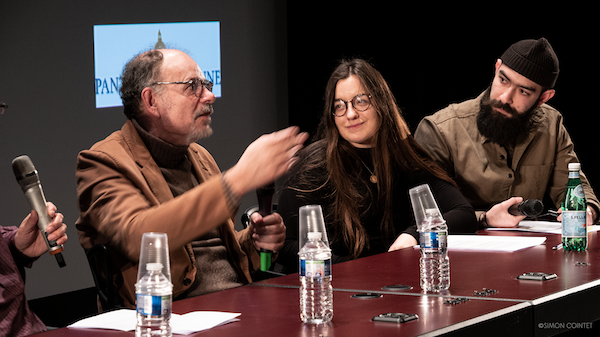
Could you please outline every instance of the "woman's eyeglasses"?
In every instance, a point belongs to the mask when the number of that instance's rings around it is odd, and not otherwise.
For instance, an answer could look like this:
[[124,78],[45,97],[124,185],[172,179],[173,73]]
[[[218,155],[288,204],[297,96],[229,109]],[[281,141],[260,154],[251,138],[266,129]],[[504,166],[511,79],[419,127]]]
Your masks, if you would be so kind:
[[347,104],[351,103],[355,111],[361,112],[365,111],[369,108],[371,104],[370,100],[373,96],[366,94],[358,94],[353,99],[346,101],[339,99],[334,101],[333,107],[332,114],[337,117],[341,117],[345,115],[347,111]]

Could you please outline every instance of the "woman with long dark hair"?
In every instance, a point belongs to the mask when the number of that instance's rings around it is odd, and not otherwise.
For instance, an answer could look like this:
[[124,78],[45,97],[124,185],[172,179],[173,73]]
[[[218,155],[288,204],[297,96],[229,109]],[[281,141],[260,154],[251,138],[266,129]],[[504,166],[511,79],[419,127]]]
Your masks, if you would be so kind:
[[298,210],[301,205],[318,204],[323,207],[325,221],[334,263],[411,246],[419,242],[408,193],[408,189],[425,183],[429,184],[440,209],[449,227],[450,233],[475,232],[478,226],[473,208],[460,193],[455,184],[443,170],[435,164],[413,138],[393,95],[382,75],[367,62],[358,58],[341,62],[332,74],[326,86],[324,110],[314,142],[299,153],[299,159],[289,172],[279,199],[278,212],[283,216],[287,229],[286,241],[278,261],[285,266],[287,272],[297,272],[299,247],[298,234]]

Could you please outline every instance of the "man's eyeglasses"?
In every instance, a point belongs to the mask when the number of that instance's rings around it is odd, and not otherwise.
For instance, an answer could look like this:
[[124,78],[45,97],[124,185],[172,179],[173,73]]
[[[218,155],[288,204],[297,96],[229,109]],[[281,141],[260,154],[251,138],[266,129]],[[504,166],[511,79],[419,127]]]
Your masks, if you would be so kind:
[[341,117],[345,115],[347,111],[347,104],[351,103],[355,111],[361,112],[365,111],[369,108],[371,104],[370,100],[373,96],[366,94],[358,94],[353,99],[346,101],[339,99],[334,101],[333,107],[332,114],[337,117]]
[[191,79],[193,80],[185,81],[162,82],[156,82],[151,85],[177,84],[188,84],[190,89],[194,94],[195,96],[200,97],[204,88],[212,92],[213,84],[212,82],[205,79]]
[[3,114],[4,113],[4,109],[9,107],[8,106],[6,103],[2,102],[0,102],[0,114]]

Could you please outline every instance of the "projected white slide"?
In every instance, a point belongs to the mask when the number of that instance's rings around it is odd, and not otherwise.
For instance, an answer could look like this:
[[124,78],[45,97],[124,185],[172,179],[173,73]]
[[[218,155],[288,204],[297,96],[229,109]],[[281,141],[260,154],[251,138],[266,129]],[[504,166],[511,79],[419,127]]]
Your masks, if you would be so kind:
[[94,38],[94,55],[96,108],[101,108],[122,106],[119,91],[121,83],[120,78],[123,67],[133,56],[143,51],[155,48],[175,48],[183,50],[195,60],[202,70],[206,78],[214,83],[213,92],[217,97],[221,97],[221,63],[220,40],[220,23],[216,21],[202,22],[127,24],[95,25],[93,30]]

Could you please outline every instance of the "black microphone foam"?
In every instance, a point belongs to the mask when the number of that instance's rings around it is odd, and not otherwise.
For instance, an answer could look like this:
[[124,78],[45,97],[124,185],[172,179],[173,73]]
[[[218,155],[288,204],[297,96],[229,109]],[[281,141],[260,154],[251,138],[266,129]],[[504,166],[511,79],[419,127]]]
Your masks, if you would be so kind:
[[544,208],[543,204],[540,200],[536,199],[529,199],[513,205],[509,208],[508,212],[513,215],[518,216],[536,217],[542,213]]
[[256,191],[259,207],[259,212],[263,217],[272,213],[272,198],[275,190],[274,183],[272,183],[257,189]]
[[60,267],[64,267],[66,265],[61,253],[65,248],[61,245],[57,245],[56,241],[48,240],[47,235],[46,228],[52,220],[47,213],[46,200],[42,190],[41,184],[39,178],[38,173],[29,157],[25,155],[13,159],[12,166],[16,179],[24,193],[32,209],[36,211],[38,215],[38,226],[44,238],[50,254],[55,256]]

